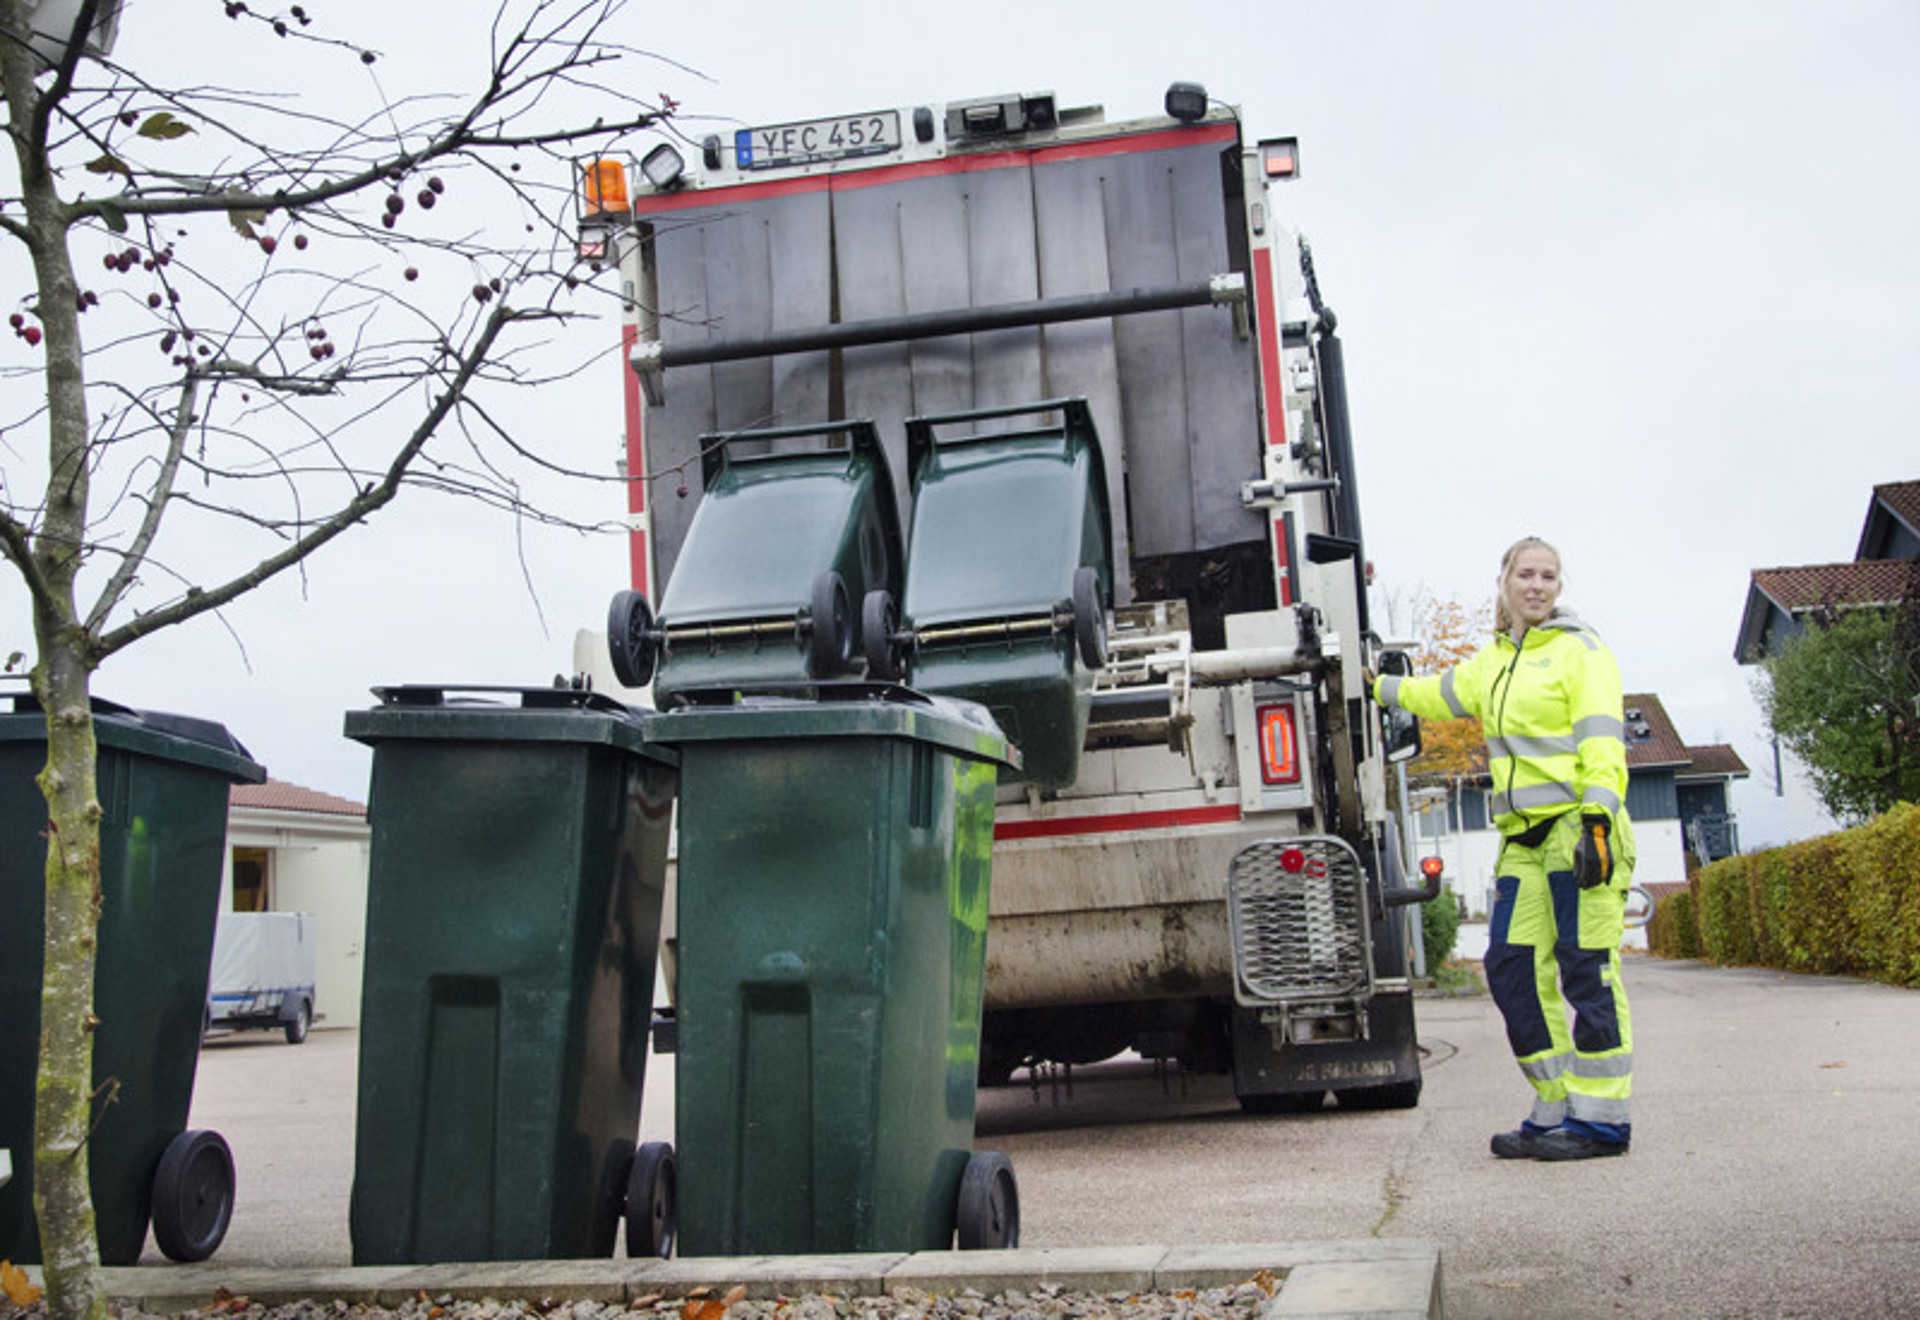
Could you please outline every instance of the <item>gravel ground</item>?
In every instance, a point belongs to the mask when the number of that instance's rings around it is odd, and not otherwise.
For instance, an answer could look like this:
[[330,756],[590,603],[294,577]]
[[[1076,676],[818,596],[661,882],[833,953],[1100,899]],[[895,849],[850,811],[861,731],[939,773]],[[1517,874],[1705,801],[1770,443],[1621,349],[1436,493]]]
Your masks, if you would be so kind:
[[[725,1294],[699,1288],[687,1295],[642,1297],[630,1303],[563,1302],[536,1303],[421,1297],[398,1307],[381,1307],[336,1301],[309,1301],[267,1308],[236,1297],[188,1314],[230,1320],[612,1320],[879,1320],[1260,1320],[1279,1290],[1280,1281],[1269,1272],[1237,1285],[1210,1289],[1143,1293],[1097,1293],[1050,1287],[985,1295],[969,1290],[948,1297],[902,1287],[881,1295],[843,1296],[822,1293],[749,1300],[741,1288]],[[35,1320],[45,1316],[44,1303],[18,1310],[0,1301],[0,1313]],[[122,1320],[160,1320],[142,1309],[115,1306],[111,1312]]]

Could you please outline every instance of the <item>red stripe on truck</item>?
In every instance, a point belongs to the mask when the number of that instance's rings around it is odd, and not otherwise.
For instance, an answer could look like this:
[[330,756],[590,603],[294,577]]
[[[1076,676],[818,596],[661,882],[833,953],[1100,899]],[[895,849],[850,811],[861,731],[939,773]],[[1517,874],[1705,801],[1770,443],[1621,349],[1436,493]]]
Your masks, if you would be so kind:
[[1186,826],[1236,823],[1242,818],[1238,805],[1191,808],[1040,819],[999,821],[995,824],[995,839],[1021,839],[1138,831]]

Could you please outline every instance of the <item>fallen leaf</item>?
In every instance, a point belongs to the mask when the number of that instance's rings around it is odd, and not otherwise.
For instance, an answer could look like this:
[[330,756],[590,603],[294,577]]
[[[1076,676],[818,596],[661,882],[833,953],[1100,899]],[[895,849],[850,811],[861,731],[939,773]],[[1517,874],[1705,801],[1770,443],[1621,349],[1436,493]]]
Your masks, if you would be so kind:
[[1279,1286],[1277,1277],[1274,1271],[1270,1269],[1263,1269],[1253,1276],[1252,1282],[1269,1296],[1274,1295]]
[[726,1313],[727,1306],[721,1302],[709,1299],[705,1300],[691,1299],[683,1307],[681,1312],[682,1320],[722,1320]]
[[1824,1063],[1818,1066],[1823,1069],[1844,1069],[1848,1065],[1843,1061],[1833,1061],[1835,1062]]
[[0,1260],[0,1290],[11,1302],[21,1307],[31,1306],[41,1298],[43,1290],[31,1282],[24,1272],[6,1260]]
[[734,1304],[745,1299],[747,1295],[747,1289],[744,1284],[736,1285],[725,1294],[720,1305],[724,1307],[730,1307]]

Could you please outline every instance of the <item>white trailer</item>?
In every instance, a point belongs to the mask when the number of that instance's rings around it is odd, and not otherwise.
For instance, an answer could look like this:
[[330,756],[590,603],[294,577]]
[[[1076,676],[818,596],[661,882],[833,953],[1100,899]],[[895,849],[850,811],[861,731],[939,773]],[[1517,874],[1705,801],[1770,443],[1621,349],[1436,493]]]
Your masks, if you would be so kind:
[[218,915],[210,968],[205,1025],[206,1030],[281,1030],[290,1044],[302,1044],[315,1017],[315,920],[313,914],[282,912],[223,912]]
[[1040,92],[826,117],[708,138],[695,152],[661,144],[636,165],[593,161],[583,171],[582,249],[621,270],[626,305],[628,482],[634,592],[660,599],[701,499],[702,452],[745,432],[870,419],[887,451],[900,509],[909,509],[908,421],[1071,401],[1095,422],[1110,494],[1110,619],[1075,778],[1063,785],[1003,780],[997,809],[981,1074],[991,1084],[1026,1066],[1096,1061],[1129,1049],[1196,1069],[1230,1070],[1245,1109],[1415,1104],[1420,1090],[1405,906],[1434,892],[1406,886],[1384,767],[1417,746],[1417,727],[1386,727],[1362,693],[1362,670],[1397,665],[1368,627],[1365,558],[1335,319],[1320,301],[1307,246],[1285,227],[1268,189],[1297,173],[1292,140],[1248,141],[1237,114],[1189,83],[1172,86],[1163,115],[1118,123]]

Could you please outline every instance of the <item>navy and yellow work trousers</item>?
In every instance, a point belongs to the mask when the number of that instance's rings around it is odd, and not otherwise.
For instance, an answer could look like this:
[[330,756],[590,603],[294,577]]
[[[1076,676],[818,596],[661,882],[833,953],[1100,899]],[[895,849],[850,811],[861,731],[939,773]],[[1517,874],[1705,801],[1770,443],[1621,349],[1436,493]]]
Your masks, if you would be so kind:
[[1576,885],[1571,855],[1578,836],[1578,812],[1561,815],[1535,847],[1511,837],[1502,846],[1496,870],[1496,895],[1484,968],[1517,1062],[1537,1095],[1529,1123],[1538,1129],[1562,1126],[1599,1140],[1626,1141],[1630,1136],[1632,1031],[1619,954],[1632,853],[1630,824],[1610,883],[1583,891]]

